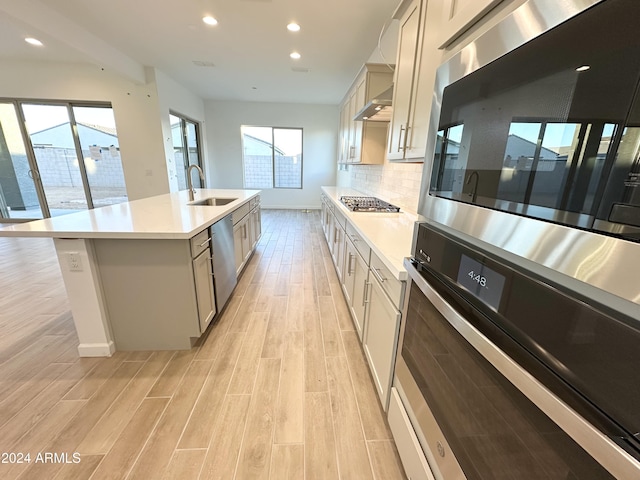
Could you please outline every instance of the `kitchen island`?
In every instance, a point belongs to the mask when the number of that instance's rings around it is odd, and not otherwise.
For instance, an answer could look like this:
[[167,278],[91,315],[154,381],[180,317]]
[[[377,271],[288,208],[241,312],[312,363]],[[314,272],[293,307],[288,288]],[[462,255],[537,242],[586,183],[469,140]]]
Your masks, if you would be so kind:
[[[190,200],[187,191],[161,195],[72,214],[0,228],[0,236],[33,237],[49,237],[53,238],[79,341],[79,356],[109,356],[116,350],[143,350],[188,349],[205,330],[216,312],[212,280],[209,227],[231,214],[241,236],[238,240],[243,252],[236,264],[240,270],[252,252],[260,233],[259,190],[197,189],[194,201]],[[215,197],[219,202],[202,202]],[[210,287],[204,283],[207,277]]]

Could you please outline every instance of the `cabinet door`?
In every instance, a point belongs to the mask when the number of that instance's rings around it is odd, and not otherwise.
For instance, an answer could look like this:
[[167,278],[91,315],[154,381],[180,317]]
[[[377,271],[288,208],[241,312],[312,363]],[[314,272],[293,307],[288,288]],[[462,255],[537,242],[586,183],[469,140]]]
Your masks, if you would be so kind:
[[363,341],[363,346],[383,409],[387,410],[388,401],[395,358],[401,314],[385,294],[377,278],[372,273],[371,277],[369,297],[366,301],[369,305],[366,326]]
[[353,302],[355,274],[355,265],[357,253],[351,241],[347,240],[345,242],[345,251],[344,270],[342,279],[343,289],[346,301],[349,306],[351,306]]
[[345,232],[339,225],[336,229],[336,237],[334,241],[334,247],[333,258],[339,280],[343,280],[342,279],[344,272],[345,245]]
[[388,151],[387,158],[392,159],[403,159],[407,136],[407,132],[414,66],[416,60],[417,42],[420,23],[420,0],[410,6],[401,22],[394,87],[393,102],[393,110],[388,139]]
[[215,296],[213,286],[213,273],[211,259],[209,250],[206,250],[193,260],[193,268],[197,302],[198,314],[201,332],[204,332],[216,313],[215,300]]
[[351,99],[352,107],[350,111],[350,120],[351,124],[350,129],[351,144],[353,145],[351,163],[361,163],[362,159],[362,146],[364,122],[360,121],[354,121],[353,118],[365,105],[366,86],[366,75],[364,75],[356,86]]
[[242,224],[242,230],[243,228],[242,237],[242,245],[243,263],[247,261],[252,253],[251,236],[251,229],[252,225],[251,218],[250,214],[243,219]]
[[333,263],[337,265],[337,257],[339,253],[339,241],[341,237],[341,229],[337,220],[333,215],[332,228],[333,229],[331,243],[329,247],[332,257]]
[[330,252],[333,257],[334,242],[335,236],[336,222],[333,213],[329,210],[328,217],[328,224],[327,241],[327,245]]
[[349,115],[348,119],[349,125],[349,151],[348,153],[349,163],[359,163],[360,149],[358,142],[361,142],[362,134],[362,122],[357,122],[353,121],[353,118],[357,112],[357,89],[354,89],[351,93],[349,103]]
[[348,98],[341,110],[341,118],[340,147],[340,161],[343,163],[347,163],[349,160],[350,150],[350,146],[349,142],[351,119],[349,118],[350,110],[350,103]]
[[366,316],[366,294],[369,272],[368,265],[360,255],[357,252],[353,261],[354,265],[354,283],[351,309],[354,321],[360,340],[362,341],[365,326]]
[[251,239],[252,251],[256,247],[261,235],[261,220],[260,207],[259,205],[254,208],[251,214]]
[[244,259],[243,246],[243,231],[244,231],[242,222],[238,222],[233,229],[235,260],[236,271],[238,275],[241,270],[243,263]]
[[404,154],[404,159],[424,159],[429,126],[431,119],[429,113],[432,102],[436,71],[441,62],[441,54],[436,45],[439,31],[435,28],[426,28],[425,21],[427,17],[427,9],[432,9],[437,16],[440,6],[433,2],[423,1],[421,16],[422,20],[418,35],[415,65],[413,75],[413,82],[408,121],[409,129],[406,135]]
[[258,205],[256,211],[256,230],[255,228],[256,234],[256,241],[259,241],[261,237],[261,209],[260,205]]

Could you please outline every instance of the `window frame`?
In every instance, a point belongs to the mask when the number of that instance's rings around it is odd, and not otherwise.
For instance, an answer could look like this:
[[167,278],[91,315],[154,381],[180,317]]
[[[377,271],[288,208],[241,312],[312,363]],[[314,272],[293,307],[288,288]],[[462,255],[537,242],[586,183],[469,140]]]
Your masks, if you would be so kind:
[[0,96],[0,103],[12,104],[17,118],[26,156],[30,169],[41,213],[41,218],[11,218],[0,215],[1,223],[21,223],[39,219],[53,218],[47,196],[39,170],[39,166],[31,136],[32,132],[28,131],[25,115],[24,106],[29,105],[54,106],[63,107],[67,110],[68,122],[70,127],[83,190],[87,204],[87,211],[95,209],[93,195],[82,152],[82,147],[74,111],[74,107],[107,108],[114,110],[112,102],[106,101],[51,99],[40,98],[8,97]]
[[[183,163],[182,167],[184,171],[184,176],[186,181],[186,185],[188,185],[188,169],[190,164],[189,147],[187,133],[187,122],[195,126],[197,165],[206,173],[203,163],[201,136],[201,123],[189,117],[175,111],[169,109],[169,126],[171,131],[172,126],[171,121],[171,116],[178,118],[180,121],[180,136],[182,143],[181,147],[184,153]],[[199,177],[198,177],[194,185],[198,188],[204,188]],[[179,178],[177,182],[179,187]],[[176,163],[176,169],[178,166]]]
[[[271,160],[272,172],[271,187],[261,187],[261,189],[301,190],[304,188],[304,127],[283,127],[275,126],[253,125],[241,125],[241,137],[242,159],[243,187],[246,188],[259,188],[255,187],[247,186],[246,181],[246,169],[244,140],[245,134],[243,131],[244,128],[267,128],[271,129]],[[280,186],[276,186],[276,158],[274,144],[276,130],[300,130],[300,179],[299,186],[294,187]]]

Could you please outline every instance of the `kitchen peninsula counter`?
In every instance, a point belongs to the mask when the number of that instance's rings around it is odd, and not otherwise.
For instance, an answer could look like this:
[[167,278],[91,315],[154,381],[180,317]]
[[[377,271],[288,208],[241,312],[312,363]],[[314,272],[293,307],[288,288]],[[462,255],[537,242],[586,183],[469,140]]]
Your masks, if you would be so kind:
[[[79,339],[79,356],[109,356],[116,350],[144,350],[189,349],[204,331],[216,312],[216,300],[214,296],[210,226],[234,212],[248,214],[250,208],[259,208],[258,190],[196,189],[195,201],[213,198],[234,200],[221,206],[192,205],[187,191],[166,194],[42,220],[7,226],[0,229],[0,236],[27,237],[52,237]],[[217,305],[219,311],[224,305]]]
[[260,190],[220,189],[196,189],[195,201],[212,197],[219,198],[235,198],[234,202],[221,206],[201,206],[189,205],[188,190],[151,197],[51,218],[6,226],[0,229],[0,236],[27,237],[74,238],[151,239],[189,239],[236,209],[244,203],[259,194]]

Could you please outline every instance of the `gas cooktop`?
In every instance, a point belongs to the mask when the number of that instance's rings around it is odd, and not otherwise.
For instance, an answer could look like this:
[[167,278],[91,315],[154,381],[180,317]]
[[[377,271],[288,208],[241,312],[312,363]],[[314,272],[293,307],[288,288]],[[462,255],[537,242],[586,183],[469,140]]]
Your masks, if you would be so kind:
[[359,196],[341,196],[340,201],[350,210],[356,212],[399,212],[401,208],[381,200],[375,197]]

